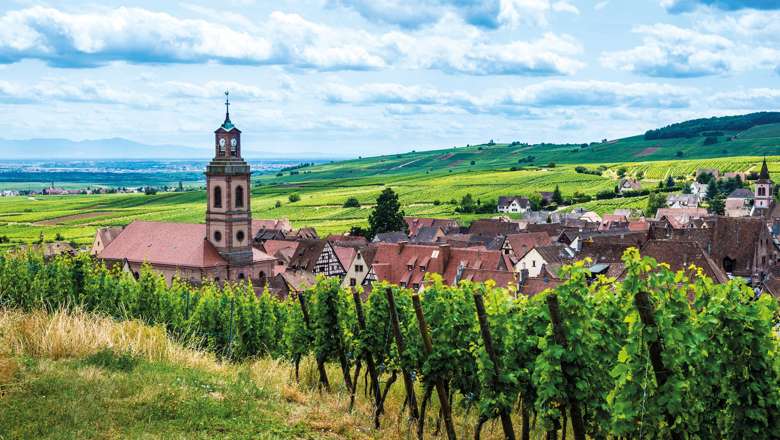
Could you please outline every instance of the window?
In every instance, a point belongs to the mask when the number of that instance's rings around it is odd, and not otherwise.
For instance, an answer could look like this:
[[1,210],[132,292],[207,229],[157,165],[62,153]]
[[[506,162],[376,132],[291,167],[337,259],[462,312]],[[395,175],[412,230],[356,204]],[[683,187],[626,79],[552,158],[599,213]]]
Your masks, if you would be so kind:
[[245,277],[244,273],[239,273],[238,275],[238,279],[242,280],[246,278]]
[[417,283],[413,283],[413,288],[414,290],[418,290],[419,288],[419,284]]
[[220,242],[222,238],[222,235],[220,231],[215,231],[213,235],[214,239],[216,242]]
[[350,287],[351,285],[353,287],[357,285],[356,280],[355,278],[350,278]]
[[764,196],[766,195],[766,191],[765,187],[761,186],[759,187],[758,188],[758,195],[760,196]]
[[221,208],[222,206],[222,191],[220,186],[216,186],[213,191],[213,198],[214,196],[213,206],[216,208]]
[[243,231],[241,230],[239,230],[236,234],[236,238],[238,242],[243,242],[245,235]]
[[736,266],[736,260],[732,259],[726,256],[723,260],[723,268],[726,273],[733,273],[734,270]]
[[363,265],[355,265],[355,272],[363,272],[364,270],[364,269]]
[[419,267],[421,272],[425,272],[426,271],[426,267],[425,266],[421,266]]
[[244,205],[244,191],[243,187],[239,185],[239,186],[236,187],[235,194],[236,199],[235,204],[236,207],[243,207]]
[[536,267],[536,261],[534,260],[532,260],[532,267]]

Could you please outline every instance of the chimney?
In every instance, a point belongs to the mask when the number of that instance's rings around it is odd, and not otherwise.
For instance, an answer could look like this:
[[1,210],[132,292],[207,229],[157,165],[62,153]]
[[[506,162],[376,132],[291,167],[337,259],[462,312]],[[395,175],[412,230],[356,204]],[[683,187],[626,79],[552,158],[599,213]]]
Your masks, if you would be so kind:
[[447,243],[439,245],[440,257],[442,263],[441,266],[443,269],[447,267],[451,254],[451,248],[450,244]]
[[408,241],[404,240],[398,242],[398,253],[401,254],[408,243]]

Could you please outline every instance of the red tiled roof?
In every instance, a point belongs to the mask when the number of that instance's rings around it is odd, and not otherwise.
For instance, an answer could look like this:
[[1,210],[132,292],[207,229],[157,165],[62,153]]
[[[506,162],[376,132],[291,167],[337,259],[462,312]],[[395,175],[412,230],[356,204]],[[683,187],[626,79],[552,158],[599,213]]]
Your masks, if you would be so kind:
[[335,252],[337,257],[345,269],[348,269],[351,264],[357,253],[357,248],[353,247],[333,246]]
[[145,262],[152,264],[182,267],[202,268],[228,265],[226,261],[222,258],[214,247],[206,238],[206,224],[199,224],[133,221],[97,256],[102,259],[113,260],[124,260],[140,263]]
[[288,232],[292,230],[291,224],[288,219],[254,219],[251,222],[252,236],[256,235],[256,232],[262,229],[280,230],[284,232]]
[[282,257],[286,257],[287,262],[291,258],[298,246],[298,242],[294,241],[284,240],[267,240],[261,245],[266,254],[274,256],[278,255]]
[[523,232],[525,233],[511,234],[506,237],[506,240],[512,248],[513,253],[516,258],[520,258],[524,255],[531,249],[538,246],[545,246],[553,243],[553,239],[545,232]]
[[483,283],[489,280],[493,280],[497,287],[503,287],[514,286],[517,282],[515,272],[504,270],[471,269],[464,269],[461,280]]

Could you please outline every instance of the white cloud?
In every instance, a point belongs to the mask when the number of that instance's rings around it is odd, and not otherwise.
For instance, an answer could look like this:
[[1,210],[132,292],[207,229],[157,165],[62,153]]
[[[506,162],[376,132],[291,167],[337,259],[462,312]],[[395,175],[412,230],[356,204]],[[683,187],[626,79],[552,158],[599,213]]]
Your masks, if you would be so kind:
[[110,86],[105,81],[83,80],[78,82],[59,80],[47,80],[34,84],[4,81],[0,81],[0,102],[11,103],[50,103],[55,101],[62,102],[105,104],[117,104],[145,108],[153,105],[157,102],[155,97],[115,88]]
[[445,91],[429,86],[410,86],[392,83],[375,83],[354,87],[341,84],[329,84],[324,87],[322,98],[332,104],[388,105],[387,111],[394,114],[435,113],[462,111],[478,114],[498,114],[533,113],[532,109],[578,107],[684,108],[688,107],[699,92],[695,89],[662,84],[640,83],[627,84],[603,81],[575,81],[551,80],[523,87],[487,89],[478,96],[462,91]]
[[610,1],[608,0],[603,0],[601,1],[600,1],[594,5],[594,10],[598,11],[602,10],[609,5]]
[[556,12],[567,12],[577,15],[581,14],[578,8],[570,2],[561,0],[556,2],[552,4],[552,10]]
[[[0,63],[12,63],[27,59],[37,59],[58,67],[93,67],[116,61],[139,64],[210,63],[253,65],[279,65],[290,69],[331,70],[372,70],[398,66],[411,69],[434,69],[463,74],[563,75],[575,73],[584,64],[574,58],[583,51],[578,42],[569,36],[547,33],[537,40],[497,42],[476,27],[468,26],[451,14],[446,14],[433,26],[420,31],[375,33],[360,29],[327,26],[309,21],[297,14],[275,11],[266,22],[251,28],[262,30],[257,32],[198,19],[181,19],[170,15],[137,8],[125,8],[73,14],[50,8],[34,7],[0,15]],[[525,4],[525,0],[512,0],[513,4]]]
[[579,14],[579,10],[570,2],[563,0],[553,2],[549,0],[421,0],[414,1],[401,0],[328,0],[329,5],[346,7],[355,11],[368,20],[396,25],[406,28],[416,28],[433,24],[448,13],[453,13],[469,24],[483,28],[516,27],[521,24],[546,25],[550,12],[563,12]]
[[633,31],[644,35],[642,45],[628,50],[604,53],[601,59],[604,66],[653,77],[683,78],[725,74],[757,67],[773,67],[780,53],[777,49],[757,46],[749,46],[735,42],[724,36],[687,29],[667,24],[657,24],[650,26],[638,26]]
[[733,11],[743,9],[754,9],[765,10],[780,9],[780,4],[775,0],[661,0],[660,3],[668,12],[675,13],[689,12],[703,7],[710,8],[714,8],[729,11]]
[[712,95],[709,100],[712,106],[717,106],[718,108],[733,109],[744,109],[761,110],[776,109],[780,108],[780,89],[774,88],[753,88],[749,89],[743,89],[736,91],[722,92]]

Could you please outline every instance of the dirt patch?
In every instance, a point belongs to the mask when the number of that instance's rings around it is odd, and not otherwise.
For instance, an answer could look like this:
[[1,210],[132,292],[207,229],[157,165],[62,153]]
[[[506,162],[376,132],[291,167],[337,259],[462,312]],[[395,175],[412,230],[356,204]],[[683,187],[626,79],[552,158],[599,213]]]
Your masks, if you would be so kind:
[[442,155],[438,157],[438,159],[443,160],[447,160],[453,157],[454,155],[454,153],[448,153],[443,155]]
[[644,149],[635,155],[635,157],[643,157],[648,156],[654,153],[658,150],[658,147],[649,147]]
[[62,224],[65,222],[75,220],[85,219],[103,216],[113,213],[100,211],[98,212],[93,212],[63,216],[37,222],[34,224],[41,225],[55,225]]

